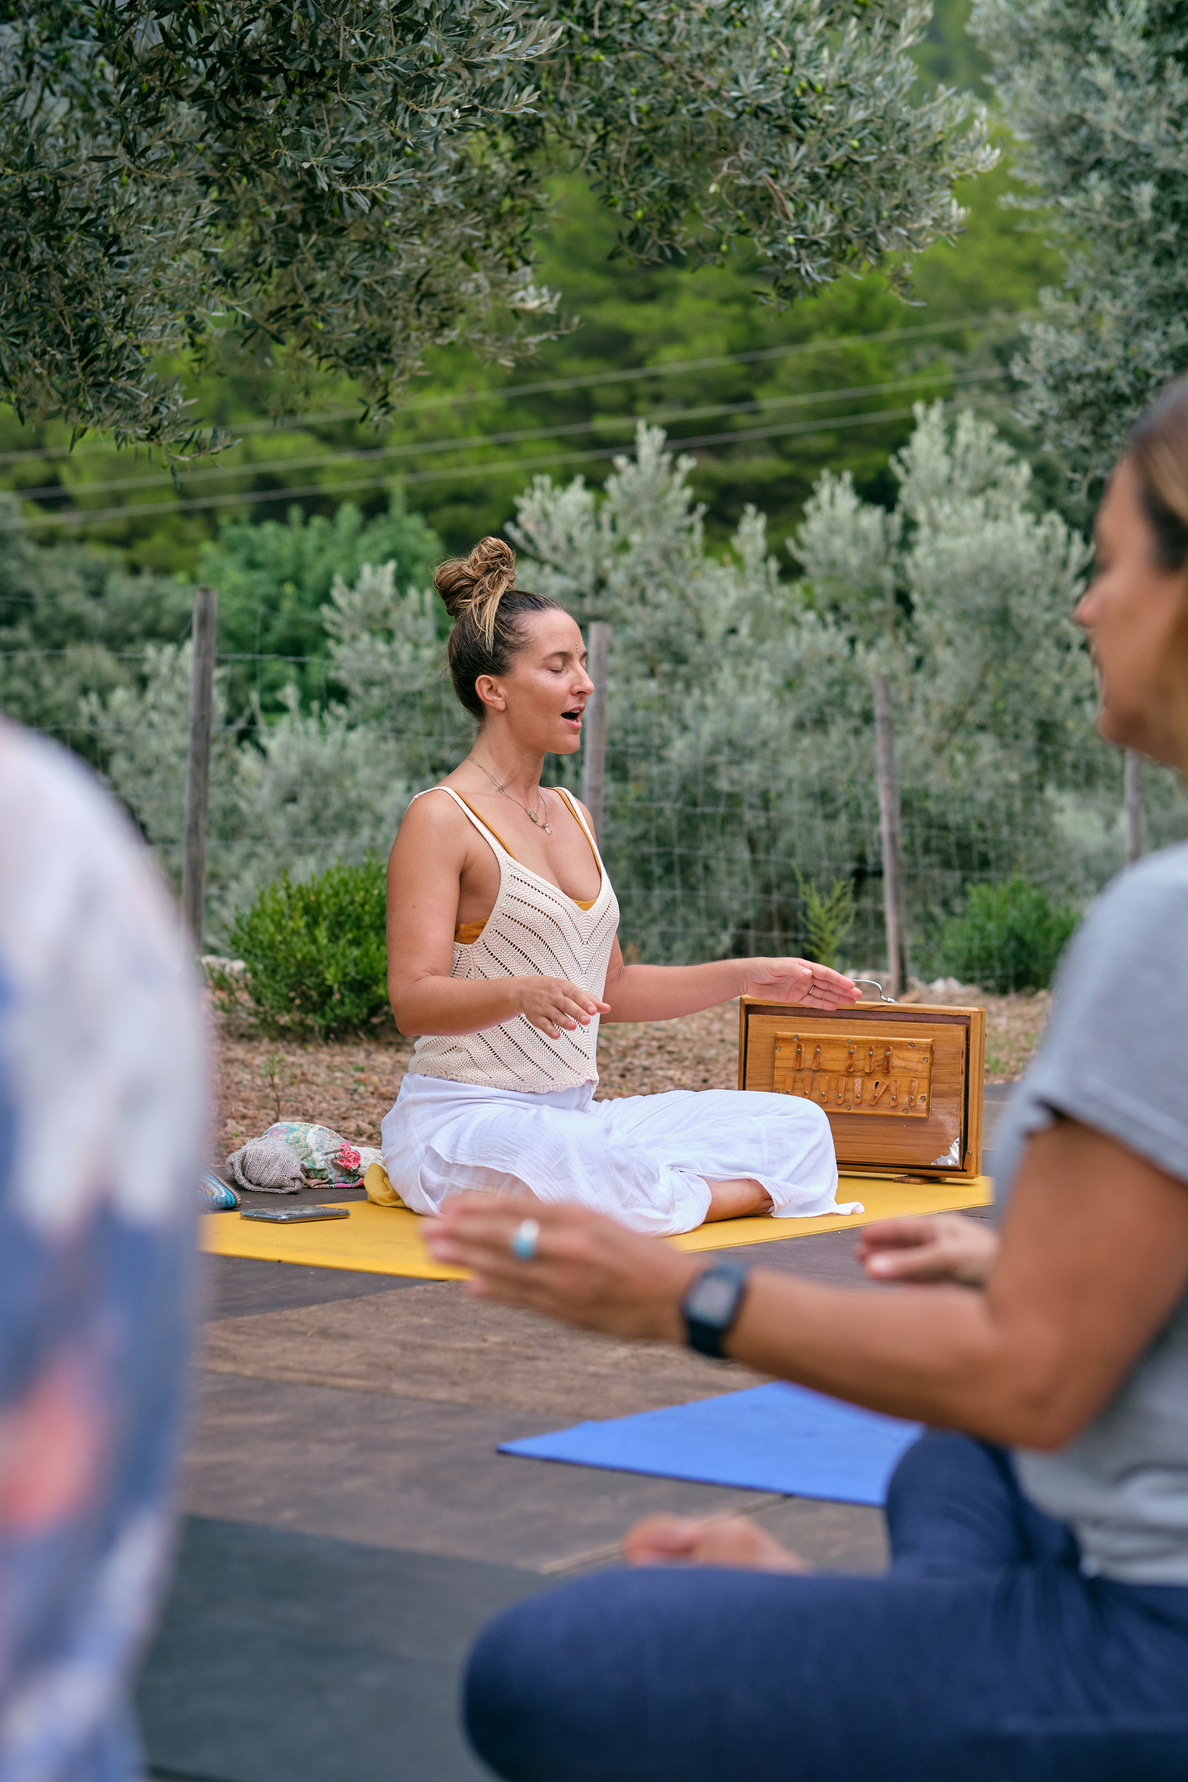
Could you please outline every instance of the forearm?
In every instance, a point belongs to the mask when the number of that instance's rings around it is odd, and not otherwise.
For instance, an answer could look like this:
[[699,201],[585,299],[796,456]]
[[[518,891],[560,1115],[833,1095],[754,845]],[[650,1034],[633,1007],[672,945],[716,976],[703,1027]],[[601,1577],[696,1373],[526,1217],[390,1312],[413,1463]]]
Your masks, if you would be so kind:
[[691,966],[672,967],[638,964],[624,966],[612,985],[608,980],[604,999],[610,1004],[610,1012],[602,1017],[605,1022],[630,1022],[661,1021],[695,1013],[728,1001],[740,994],[746,977],[746,962],[737,958]]
[[762,1270],[753,1274],[743,1310],[726,1343],[730,1356],[750,1367],[897,1417],[961,1429],[999,1443],[1047,1448],[1069,1439],[1081,1422],[1081,1406],[1071,1404],[1058,1367],[1025,1333],[999,1323],[986,1292],[960,1287],[933,1286],[884,1291],[834,1288]]
[[450,1035],[482,1031],[512,1019],[520,1010],[517,978],[507,978],[484,981],[455,980],[434,974],[427,974],[391,990],[390,999],[397,1027],[407,1037]]
[[[739,1317],[725,1340],[729,1357],[755,1370],[905,1419],[960,1428],[998,1442],[1035,1447],[1057,1446],[1071,1438],[1102,1401],[1077,1383],[1074,1357],[1041,1317],[999,1314],[989,1290],[942,1286],[859,1290],[828,1286],[759,1267],[752,1271]],[[681,1303],[710,1258],[681,1252],[660,1240],[627,1232],[603,1217],[571,1206],[533,1209],[541,1227],[541,1256],[528,1265],[516,1260],[508,1236],[521,1214],[511,1204],[463,1196],[451,1201],[429,1240],[436,1258],[476,1272],[482,1292],[613,1336],[684,1343],[686,1335]]]
[[[1112,1139],[1069,1119],[1032,1136],[1016,1175],[998,1252],[984,1288],[937,1285],[857,1290],[832,1287],[756,1267],[725,1346],[732,1360],[888,1414],[962,1429],[998,1442],[1040,1449],[1066,1446],[1108,1405],[1135,1361],[1151,1347],[1188,1292],[1188,1201],[1183,1182]],[[585,1208],[462,1195],[448,1201],[428,1240],[437,1260],[472,1271],[479,1292],[616,1337],[683,1342],[682,1301],[708,1258],[632,1232]],[[540,1251],[530,1262],[520,1261],[510,1241],[528,1205],[540,1226]]]

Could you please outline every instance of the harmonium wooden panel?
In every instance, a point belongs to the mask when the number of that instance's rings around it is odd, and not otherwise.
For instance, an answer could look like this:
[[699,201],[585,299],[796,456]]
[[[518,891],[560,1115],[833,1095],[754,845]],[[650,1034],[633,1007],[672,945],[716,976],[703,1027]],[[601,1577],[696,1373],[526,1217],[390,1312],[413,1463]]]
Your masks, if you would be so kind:
[[801,1096],[824,1108],[831,1123],[840,1167],[873,1173],[909,1174],[930,1179],[981,1174],[985,1009],[920,1005],[861,1004],[831,1013],[743,998],[740,1010],[739,1088]]

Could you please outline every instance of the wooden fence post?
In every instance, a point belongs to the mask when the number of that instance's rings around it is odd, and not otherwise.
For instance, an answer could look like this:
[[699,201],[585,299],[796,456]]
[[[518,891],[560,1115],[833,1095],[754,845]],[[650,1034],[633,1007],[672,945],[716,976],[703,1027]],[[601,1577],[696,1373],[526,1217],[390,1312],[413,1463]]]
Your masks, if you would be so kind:
[[1124,757],[1124,812],[1125,834],[1125,864],[1129,866],[1141,859],[1143,818],[1141,775],[1142,757],[1137,751],[1127,748]]
[[193,659],[188,761],[186,783],[184,851],[182,881],[182,909],[196,947],[200,952],[203,943],[209,784],[213,718],[213,688],[217,641],[217,590],[202,585],[195,590],[192,626]]
[[602,840],[607,730],[607,678],[611,626],[608,622],[593,620],[588,625],[588,672],[595,686],[586,708],[583,726],[584,740],[582,779],[582,800],[590,812],[596,837]]
[[878,671],[873,677],[876,754],[876,776],[879,807],[886,937],[891,995],[897,997],[903,993],[907,982],[905,899],[900,803],[895,756],[893,711],[889,675]]

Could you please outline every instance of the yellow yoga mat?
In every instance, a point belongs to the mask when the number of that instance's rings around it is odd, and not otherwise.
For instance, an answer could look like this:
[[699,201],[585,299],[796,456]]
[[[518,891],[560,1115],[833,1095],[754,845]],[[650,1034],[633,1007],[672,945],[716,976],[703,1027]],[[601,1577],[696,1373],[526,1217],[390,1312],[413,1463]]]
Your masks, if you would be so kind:
[[[237,1212],[203,1215],[200,1227],[202,1247],[207,1253],[436,1280],[465,1278],[464,1272],[434,1262],[424,1245],[422,1218],[406,1209],[383,1208],[364,1201],[350,1203],[350,1218],[304,1225],[271,1225],[242,1219]],[[861,1226],[884,1218],[987,1206],[993,1199],[991,1179],[984,1176],[971,1180],[908,1183],[845,1175],[839,1181],[838,1200],[863,1202],[862,1214],[832,1215],[804,1219],[746,1218],[715,1223],[667,1240],[683,1251],[694,1252],[762,1243]]]

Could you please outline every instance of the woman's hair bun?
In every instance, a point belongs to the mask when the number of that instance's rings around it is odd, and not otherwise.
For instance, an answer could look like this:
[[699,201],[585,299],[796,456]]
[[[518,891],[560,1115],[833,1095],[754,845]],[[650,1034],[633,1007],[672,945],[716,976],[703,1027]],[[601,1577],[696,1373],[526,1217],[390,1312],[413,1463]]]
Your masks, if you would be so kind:
[[438,566],[434,576],[435,585],[451,618],[457,623],[465,617],[471,619],[489,647],[493,638],[499,602],[515,583],[515,554],[505,541],[495,536],[486,536],[465,557],[449,559]]
[[454,624],[447,646],[447,656],[455,691],[464,708],[482,724],[489,711],[477,691],[477,681],[485,676],[496,677],[507,674],[516,655],[525,647],[525,619],[532,614],[558,609],[553,598],[516,587],[516,555],[505,541],[492,535],[483,538],[466,557],[447,560],[437,568],[433,581]]

